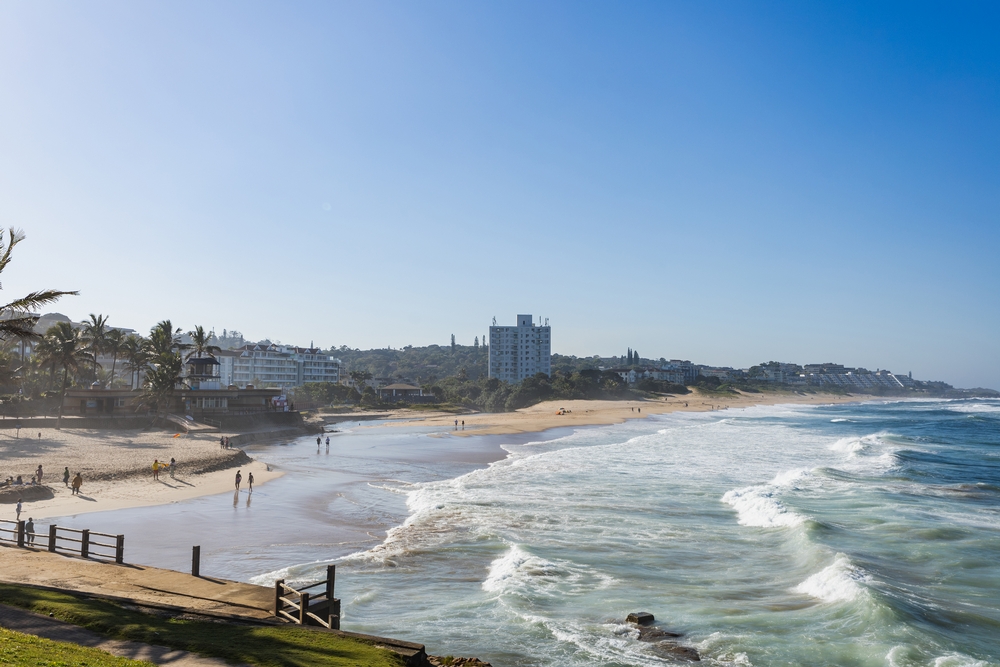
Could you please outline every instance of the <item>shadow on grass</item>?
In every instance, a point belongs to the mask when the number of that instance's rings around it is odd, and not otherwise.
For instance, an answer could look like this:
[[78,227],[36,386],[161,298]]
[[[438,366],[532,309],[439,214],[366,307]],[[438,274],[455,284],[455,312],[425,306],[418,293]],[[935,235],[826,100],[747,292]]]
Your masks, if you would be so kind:
[[406,664],[402,656],[357,639],[295,626],[264,626],[198,621],[146,614],[105,601],[77,598],[70,595],[0,583],[0,598],[5,604],[21,607],[42,614],[50,614],[59,619],[111,638],[147,643],[264,667],[308,667],[333,666],[399,667]]

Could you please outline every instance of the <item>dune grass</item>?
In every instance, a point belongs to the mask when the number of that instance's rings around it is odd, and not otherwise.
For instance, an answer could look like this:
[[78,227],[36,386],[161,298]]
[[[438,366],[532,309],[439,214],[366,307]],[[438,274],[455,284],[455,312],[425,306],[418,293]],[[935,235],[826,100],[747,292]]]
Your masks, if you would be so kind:
[[[401,667],[405,660],[397,654],[356,639],[294,626],[263,626],[180,619],[143,613],[106,601],[75,597],[71,595],[0,583],[0,600],[6,604],[45,614],[112,638],[148,643],[263,667]],[[47,662],[23,663],[37,665],[60,664]],[[65,661],[65,665],[80,664]]]
[[98,649],[62,642],[55,641],[0,628],[0,664],[12,667],[152,667],[152,663],[114,656]]

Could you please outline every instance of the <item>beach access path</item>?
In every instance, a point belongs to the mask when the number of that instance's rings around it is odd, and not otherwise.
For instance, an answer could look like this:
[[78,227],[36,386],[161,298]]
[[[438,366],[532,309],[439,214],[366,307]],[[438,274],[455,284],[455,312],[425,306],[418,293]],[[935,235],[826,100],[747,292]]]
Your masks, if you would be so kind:
[[204,576],[198,577],[176,571],[130,564],[120,565],[24,548],[0,547],[0,557],[3,563],[0,579],[5,583],[41,586],[65,592],[78,592],[108,598],[122,598],[136,603],[172,607],[211,615],[259,622],[273,620],[274,588]]

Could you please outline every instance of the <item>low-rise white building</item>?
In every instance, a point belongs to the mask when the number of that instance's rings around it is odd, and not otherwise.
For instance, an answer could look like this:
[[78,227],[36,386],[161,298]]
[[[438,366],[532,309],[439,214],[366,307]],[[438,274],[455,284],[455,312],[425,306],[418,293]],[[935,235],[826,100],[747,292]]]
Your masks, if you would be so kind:
[[296,387],[308,382],[340,382],[340,361],[315,347],[305,348],[264,343],[260,344],[247,344],[236,350],[223,351],[217,354],[220,365],[220,376],[225,383],[243,388],[249,385],[264,387]]

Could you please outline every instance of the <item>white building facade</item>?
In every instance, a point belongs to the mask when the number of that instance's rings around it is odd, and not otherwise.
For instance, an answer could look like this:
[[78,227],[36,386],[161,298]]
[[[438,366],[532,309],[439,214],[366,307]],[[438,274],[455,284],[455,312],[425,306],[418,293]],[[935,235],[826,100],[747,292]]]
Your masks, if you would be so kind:
[[220,375],[222,382],[244,388],[249,384],[259,387],[296,387],[308,382],[340,382],[340,360],[323,353],[317,348],[303,348],[270,344],[248,344],[236,350],[219,353]]
[[549,326],[534,325],[531,314],[518,314],[516,326],[491,326],[489,336],[489,377],[494,378],[511,383],[515,383],[539,373],[551,375],[551,330]]

